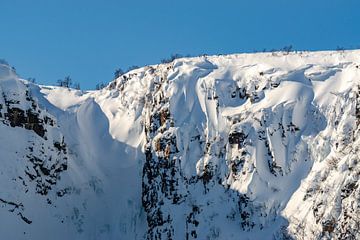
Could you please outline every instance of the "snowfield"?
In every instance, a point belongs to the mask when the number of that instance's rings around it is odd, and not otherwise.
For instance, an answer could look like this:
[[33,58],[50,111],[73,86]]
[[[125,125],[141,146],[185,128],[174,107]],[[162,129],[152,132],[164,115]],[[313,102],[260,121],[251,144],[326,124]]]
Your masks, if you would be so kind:
[[0,65],[0,158],[2,166],[0,174],[0,234],[3,239],[260,239],[359,239],[360,217],[359,154],[360,94],[360,50],[346,51],[306,52],[283,52],[210,56],[177,59],[170,63],[143,67],[129,72],[112,81],[106,88],[96,91],[85,91],[49,86],[39,86],[20,79],[9,66]]

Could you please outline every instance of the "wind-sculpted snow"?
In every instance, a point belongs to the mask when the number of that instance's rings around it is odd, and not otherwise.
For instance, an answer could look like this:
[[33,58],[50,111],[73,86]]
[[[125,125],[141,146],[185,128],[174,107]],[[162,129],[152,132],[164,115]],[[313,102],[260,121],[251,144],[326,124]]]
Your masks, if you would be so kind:
[[[0,87],[0,158],[2,166],[1,171],[0,217],[1,221],[0,232],[2,239],[117,239],[121,236],[130,239],[140,234],[145,225],[140,218],[141,188],[138,165],[142,158],[140,150],[114,140],[108,132],[109,126],[108,120],[97,103],[90,99],[65,111],[59,109],[45,99],[38,86],[19,79],[7,66],[1,66]],[[137,229],[139,233],[134,232],[138,223],[140,225]]]
[[[10,220],[6,233],[9,238],[26,239],[46,239],[47,234],[53,234],[52,238],[91,239],[358,239],[360,194],[359,189],[359,172],[360,74],[359,50],[342,52],[315,52],[246,54],[178,59],[170,63],[144,67],[124,74],[101,90],[87,92],[56,87],[39,87],[21,80],[8,68],[1,67],[1,88],[3,95],[0,122],[1,146],[18,144],[18,148],[1,148],[6,166],[3,182],[5,193],[0,198],[3,208],[2,222]],[[30,152],[29,135],[35,144],[53,145],[58,154],[50,159],[51,147]],[[41,124],[28,124],[33,115],[42,119]],[[22,160],[20,169],[14,162],[21,156],[30,156],[29,160]],[[23,188],[21,180],[34,187],[19,191],[9,190]],[[32,165],[34,178],[21,169]],[[54,181],[50,181],[44,166],[54,172]],[[14,184],[15,188],[4,186],[21,176]],[[41,209],[37,215],[32,214],[35,209]],[[21,231],[15,231],[14,224],[18,225]]]

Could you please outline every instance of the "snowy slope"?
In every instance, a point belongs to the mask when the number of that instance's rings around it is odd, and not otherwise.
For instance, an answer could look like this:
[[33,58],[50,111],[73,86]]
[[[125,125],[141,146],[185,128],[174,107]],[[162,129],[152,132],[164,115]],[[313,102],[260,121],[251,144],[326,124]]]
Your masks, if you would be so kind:
[[103,90],[86,92],[56,87],[38,86],[19,79],[7,66],[1,66],[0,77],[0,148],[2,167],[1,222],[0,232],[10,239],[47,239],[50,233],[52,239],[317,239],[358,239],[360,199],[359,173],[360,73],[360,50],[340,52],[261,53],[176,59],[173,63],[143,67],[125,74],[112,82]]
[[[107,119],[98,104],[89,98],[75,108],[65,111],[52,105],[42,94],[39,87],[18,79],[7,66],[1,66],[0,91],[1,96],[0,101],[0,146],[2,167],[1,172],[1,192],[0,196],[1,212],[1,222],[0,231],[2,239],[117,239],[122,236],[126,239],[134,238],[143,231],[146,225],[141,217],[140,206],[141,188],[139,164],[141,152],[137,149],[114,140],[108,132],[109,125]],[[25,112],[23,121],[19,113],[9,114],[11,109],[19,109]],[[37,118],[29,119],[29,109]],[[33,129],[44,129],[44,134],[39,134]],[[26,127],[34,124],[40,126],[37,128]],[[49,119],[46,124],[45,118]]]

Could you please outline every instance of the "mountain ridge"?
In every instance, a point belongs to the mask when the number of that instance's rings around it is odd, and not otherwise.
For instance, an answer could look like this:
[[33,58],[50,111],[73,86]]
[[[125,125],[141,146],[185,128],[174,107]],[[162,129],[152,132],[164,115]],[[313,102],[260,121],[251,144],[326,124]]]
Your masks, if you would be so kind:
[[[11,172],[2,181],[19,180],[2,188],[8,197],[0,196],[4,216],[2,222],[11,219],[7,228],[0,230],[8,238],[25,239],[62,238],[85,239],[313,239],[358,239],[360,189],[358,184],[359,168],[358,159],[359,143],[358,139],[360,95],[359,91],[360,65],[359,50],[336,52],[284,52],[197,57],[177,59],[170,63],[143,67],[124,74],[99,91],[81,91],[57,87],[39,86],[20,79],[8,67],[2,66],[0,73],[0,87],[3,96],[0,109],[2,114],[0,145],[9,146],[2,150],[6,171]],[[20,157],[19,166],[30,164],[35,179],[21,170],[12,174],[13,162]],[[51,164],[57,156],[60,163],[66,159],[66,167],[59,170]],[[21,180],[36,189],[47,186],[45,195],[24,186]],[[54,120],[54,126],[46,126],[44,115]],[[18,138],[36,140],[20,142],[18,149],[13,147]],[[36,156],[31,157],[30,142],[36,145]],[[23,231],[13,231],[16,223]],[[14,131],[18,133],[16,139],[10,138]],[[41,232],[44,225],[52,230]],[[33,108],[37,113],[26,112]],[[52,174],[54,181],[47,179]],[[336,191],[328,192],[333,186]]]

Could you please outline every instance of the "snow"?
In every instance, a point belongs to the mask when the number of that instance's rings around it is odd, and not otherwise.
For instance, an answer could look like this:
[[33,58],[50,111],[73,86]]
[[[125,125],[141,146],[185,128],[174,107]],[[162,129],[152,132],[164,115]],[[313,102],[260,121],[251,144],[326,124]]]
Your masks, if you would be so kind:
[[[0,158],[3,163],[0,177],[2,190],[0,198],[22,203],[25,209],[20,212],[33,221],[27,225],[18,216],[8,211],[9,204],[2,203],[0,222],[7,223],[0,228],[0,233],[10,239],[47,239],[50,234],[52,239],[143,239],[149,234],[149,213],[144,210],[141,202],[148,179],[144,177],[145,150],[150,147],[154,159],[166,158],[166,152],[157,146],[160,141],[174,137],[177,151],[170,155],[174,161],[179,160],[174,177],[178,182],[175,192],[185,197],[176,205],[160,189],[156,194],[156,206],[173,221],[153,228],[161,231],[171,229],[174,239],[185,239],[185,232],[193,228],[199,239],[269,239],[281,239],[281,229],[286,228],[291,236],[301,239],[300,232],[310,240],[339,233],[343,230],[332,233],[324,231],[324,224],[314,212],[315,206],[321,206],[318,211],[327,219],[344,219],[344,213],[338,208],[351,206],[352,195],[344,200],[340,196],[346,186],[358,180],[352,171],[358,168],[355,146],[360,141],[351,139],[357,132],[355,115],[356,101],[355,86],[360,84],[360,50],[342,51],[241,54],[177,59],[171,63],[144,67],[124,74],[103,89],[96,91],[85,91],[49,86],[39,86],[20,79],[8,66],[0,65],[0,93],[20,102],[14,105],[25,110],[32,106],[25,93],[29,91],[44,116],[48,115],[55,119],[55,126],[47,126],[47,140],[24,128],[18,127],[13,128],[0,122]],[[34,181],[26,180],[27,187],[23,186],[17,176],[27,177],[24,173],[28,148],[33,142],[39,156],[55,156],[50,150],[41,155],[42,145],[51,150],[54,141],[61,141],[63,136],[67,145],[68,170],[60,174],[61,178],[46,197],[34,193]],[[213,166],[212,179],[207,183],[202,180],[208,166]],[[245,138],[231,144],[229,136],[234,132]],[[72,189],[71,193],[58,198],[57,190]],[[190,215],[200,223],[197,227],[186,222]],[[0,97],[0,113],[5,111],[5,100]],[[152,124],[160,124],[152,133],[145,131]],[[249,198],[244,206],[239,203],[239,195]],[[160,114],[169,109],[169,118],[164,120]],[[202,210],[193,214],[193,206],[197,206]],[[197,179],[195,183],[189,183],[188,179]],[[46,204],[47,197],[54,204]],[[240,217],[246,211],[249,217]],[[324,189],[322,194],[315,189]],[[156,123],[156,113],[160,122]]]

